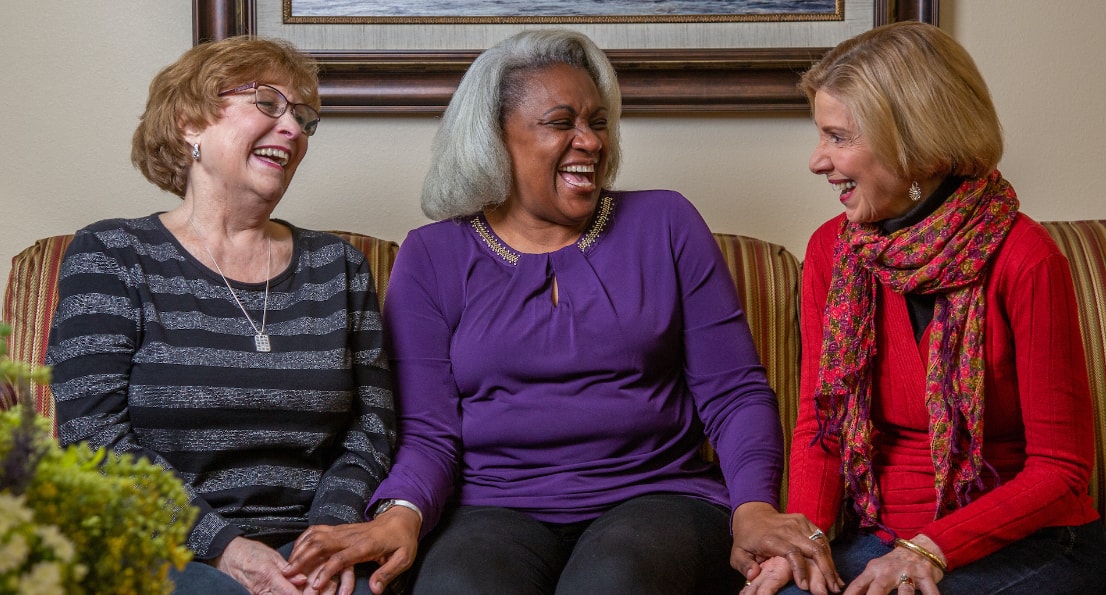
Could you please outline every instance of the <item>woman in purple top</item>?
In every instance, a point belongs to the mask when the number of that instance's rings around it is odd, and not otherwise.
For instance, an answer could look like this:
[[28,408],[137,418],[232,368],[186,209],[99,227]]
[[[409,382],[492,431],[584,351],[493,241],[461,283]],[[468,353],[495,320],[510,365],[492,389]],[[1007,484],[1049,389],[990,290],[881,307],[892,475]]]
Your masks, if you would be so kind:
[[[377,592],[414,563],[410,586],[412,593],[634,593],[736,593],[766,554],[790,555],[805,572],[804,555],[832,574],[832,563],[809,521],[776,512],[782,455],[777,403],[758,358],[728,270],[705,222],[685,198],[673,191],[607,191],[619,167],[620,94],[613,69],[601,50],[581,34],[564,30],[524,31],[482,54],[470,68],[445,113],[422,198],[424,213],[439,221],[409,233],[398,255],[383,312],[397,386],[400,434],[395,463],[366,512],[371,520],[353,529],[318,527],[299,539],[290,562],[308,566],[324,561],[335,571],[361,560],[382,563],[371,584]],[[697,455],[704,436],[717,448],[722,465],[711,466]]]

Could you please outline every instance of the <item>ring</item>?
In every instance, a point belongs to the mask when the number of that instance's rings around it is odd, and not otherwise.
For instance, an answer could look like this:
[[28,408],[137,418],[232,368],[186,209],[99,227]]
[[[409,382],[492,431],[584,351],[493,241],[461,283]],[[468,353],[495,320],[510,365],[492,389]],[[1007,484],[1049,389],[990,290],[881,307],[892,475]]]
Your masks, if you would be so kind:
[[820,529],[817,529],[807,538],[812,541],[816,541],[825,536],[824,532]]
[[913,588],[916,586],[912,578],[905,573],[902,573],[899,578],[899,584],[906,584]]

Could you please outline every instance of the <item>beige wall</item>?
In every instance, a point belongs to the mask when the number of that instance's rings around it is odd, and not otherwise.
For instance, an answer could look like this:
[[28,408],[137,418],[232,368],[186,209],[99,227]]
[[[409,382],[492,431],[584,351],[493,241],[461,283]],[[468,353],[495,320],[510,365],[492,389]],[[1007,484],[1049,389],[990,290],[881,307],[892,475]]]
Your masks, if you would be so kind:
[[[129,139],[143,106],[149,79],[191,45],[191,3],[184,0],[132,0],[125,2],[50,0],[5,0],[0,20],[0,79],[5,83],[0,108],[0,280],[7,277],[11,257],[38,237],[69,232],[100,218],[138,216],[173,207],[178,200],[147,183],[129,164]],[[1067,0],[1058,4],[1033,0],[940,0],[941,25],[969,48],[991,86],[1007,133],[1007,153],[1000,167],[1019,191],[1024,211],[1039,219],[1106,218],[1106,120],[1101,107],[1106,94],[1106,34],[1106,4],[1100,0]],[[841,210],[828,186],[805,169],[815,132],[805,114],[625,118],[625,167],[617,185],[622,188],[668,187],[680,190],[696,204],[714,230],[758,236],[784,245],[801,257],[807,236],[817,224]],[[277,214],[304,227],[349,229],[401,241],[407,230],[425,222],[416,202],[436,121],[431,117],[327,117]]]

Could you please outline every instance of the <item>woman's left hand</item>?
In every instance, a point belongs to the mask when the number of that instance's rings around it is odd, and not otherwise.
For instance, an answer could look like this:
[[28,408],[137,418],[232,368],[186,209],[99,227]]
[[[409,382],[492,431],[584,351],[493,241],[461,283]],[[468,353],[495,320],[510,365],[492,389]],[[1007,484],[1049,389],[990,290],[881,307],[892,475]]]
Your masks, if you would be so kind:
[[730,560],[731,566],[752,580],[762,572],[759,563],[775,556],[785,558],[789,563],[795,583],[804,590],[809,590],[811,570],[807,561],[812,561],[831,591],[838,592],[845,586],[837,572],[831,556],[828,540],[814,524],[801,514],[781,514],[770,504],[763,502],[747,502],[734,511],[732,528],[734,539]]
[[[925,558],[902,547],[897,547],[887,554],[869,561],[863,572],[850,584],[844,595],[885,595],[892,592],[898,595],[911,595],[915,593],[926,595],[940,595],[937,584],[945,574]],[[934,552],[939,551],[934,543],[924,536],[920,535],[911,540]]]

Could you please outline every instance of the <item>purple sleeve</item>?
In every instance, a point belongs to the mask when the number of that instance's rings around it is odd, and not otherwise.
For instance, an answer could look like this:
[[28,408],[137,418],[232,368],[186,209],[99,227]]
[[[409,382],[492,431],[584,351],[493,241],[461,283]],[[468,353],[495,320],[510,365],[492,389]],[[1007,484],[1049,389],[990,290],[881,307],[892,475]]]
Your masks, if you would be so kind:
[[451,324],[440,300],[441,295],[455,295],[455,291],[442,288],[426,247],[416,232],[412,232],[403,243],[392,272],[383,314],[388,350],[396,379],[398,432],[395,462],[388,476],[376,491],[367,513],[381,500],[391,498],[410,500],[423,511],[422,536],[426,534],[436,525],[453,490],[460,443],[459,395],[452,375],[450,357]]
[[676,220],[671,228],[684,317],[685,376],[707,434],[718,455],[729,492],[731,508],[753,501],[767,502],[777,507],[783,457],[782,434],[776,397],[769,385],[755,348],[746,318],[726,263],[707,225],[688,202],[687,208],[676,211]]

